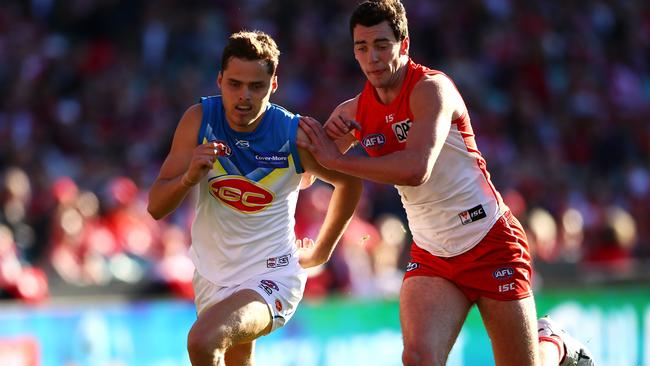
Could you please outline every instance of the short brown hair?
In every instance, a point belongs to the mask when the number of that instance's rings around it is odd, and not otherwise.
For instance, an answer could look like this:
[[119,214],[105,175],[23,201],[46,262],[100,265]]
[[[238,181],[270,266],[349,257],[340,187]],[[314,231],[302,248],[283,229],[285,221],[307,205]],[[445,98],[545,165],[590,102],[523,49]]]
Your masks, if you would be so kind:
[[256,30],[254,31],[241,31],[233,34],[229,37],[228,42],[224,49],[222,54],[221,67],[222,71],[226,69],[229,61],[231,57],[239,58],[252,61],[257,60],[266,60],[268,73],[274,76],[279,60],[280,52],[275,41],[267,34],[261,31]]
[[400,0],[368,0],[359,4],[354,11],[351,17],[349,26],[351,35],[353,36],[354,27],[359,24],[366,27],[374,26],[384,21],[388,21],[397,41],[403,41],[408,35],[408,24],[406,16],[406,12],[404,7]]

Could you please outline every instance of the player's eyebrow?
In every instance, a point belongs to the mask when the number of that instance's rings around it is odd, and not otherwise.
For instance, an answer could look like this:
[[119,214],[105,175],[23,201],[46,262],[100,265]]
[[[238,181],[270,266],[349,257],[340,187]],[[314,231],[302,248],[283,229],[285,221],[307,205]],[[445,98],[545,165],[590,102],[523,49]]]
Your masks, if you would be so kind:
[[[373,40],[372,43],[389,42],[391,42],[391,40],[386,37],[381,37],[383,38],[378,38]],[[366,44],[367,42],[364,40],[354,41],[354,45]]]
[[262,84],[265,82],[262,80],[251,80],[247,81],[238,79],[233,77],[226,77],[225,80],[229,82],[235,82],[243,84]]

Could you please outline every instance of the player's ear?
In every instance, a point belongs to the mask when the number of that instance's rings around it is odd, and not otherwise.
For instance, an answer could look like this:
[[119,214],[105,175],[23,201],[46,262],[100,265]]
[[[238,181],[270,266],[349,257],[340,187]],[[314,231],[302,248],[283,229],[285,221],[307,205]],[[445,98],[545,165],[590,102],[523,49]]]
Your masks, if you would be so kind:
[[221,71],[219,71],[216,82],[218,87],[221,89],[221,85],[223,76]]
[[410,40],[410,39],[407,35],[401,42],[400,51],[400,55],[407,55],[409,54]]
[[271,93],[275,93],[278,87],[278,82],[277,75],[274,75],[271,80]]

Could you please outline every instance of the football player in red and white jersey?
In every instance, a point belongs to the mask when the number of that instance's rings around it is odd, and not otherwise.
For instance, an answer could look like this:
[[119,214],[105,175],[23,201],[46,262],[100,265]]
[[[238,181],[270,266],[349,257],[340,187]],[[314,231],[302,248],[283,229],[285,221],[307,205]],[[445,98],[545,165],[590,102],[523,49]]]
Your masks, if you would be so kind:
[[[530,252],[523,228],[511,212],[490,180],[486,162],[477,147],[466,105],[451,79],[441,72],[417,64],[410,59],[407,21],[403,5],[397,0],[377,0],[362,2],[355,10],[350,21],[355,57],[367,80],[362,93],[338,106],[323,127],[312,118],[304,117],[300,125],[311,141],[298,145],[309,150],[323,166],[365,179],[396,185],[405,209],[414,241],[400,296],[400,315],[404,340],[403,364],[408,365],[444,365],[471,307],[477,305],[490,338],[496,365],[525,365],[592,364],[590,357],[582,345],[576,351],[564,332],[544,332],[538,339],[535,306],[531,283],[532,273]],[[369,156],[343,156],[345,152],[356,142],[361,143]]]

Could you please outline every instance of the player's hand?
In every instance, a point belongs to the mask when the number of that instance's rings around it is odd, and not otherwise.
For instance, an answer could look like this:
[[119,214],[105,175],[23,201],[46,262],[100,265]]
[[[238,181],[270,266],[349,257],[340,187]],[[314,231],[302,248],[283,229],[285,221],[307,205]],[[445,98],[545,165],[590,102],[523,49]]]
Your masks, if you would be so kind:
[[305,269],[316,266],[322,263],[315,258],[315,244],[313,240],[309,238],[305,237],[305,238],[296,240],[296,245],[298,249],[299,263],[301,267]]
[[328,119],[324,125],[324,128],[329,138],[333,140],[336,140],[350,133],[354,129],[361,130],[360,124],[352,119],[348,119],[341,115],[337,114]]
[[311,117],[301,116],[299,125],[309,140],[309,142],[303,141],[297,141],[298,146],[307,150],[312,154],[319,164],[326,168],[331,169],[338,159],[342,156],[336,145],[327,135],[323,127],[318,121]]
[[182,178],[181,183],[187,187],[195,186],[208,172],[213,166],[216,160],[220,156],[228,155],[227,154],[228,147],[222,143],[218,142],[208,142],[196,147],[193,152],[192,160],[188,169]]

